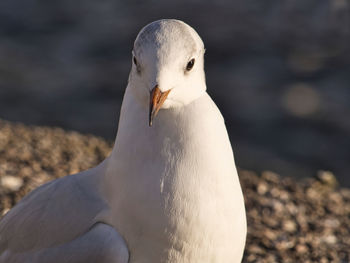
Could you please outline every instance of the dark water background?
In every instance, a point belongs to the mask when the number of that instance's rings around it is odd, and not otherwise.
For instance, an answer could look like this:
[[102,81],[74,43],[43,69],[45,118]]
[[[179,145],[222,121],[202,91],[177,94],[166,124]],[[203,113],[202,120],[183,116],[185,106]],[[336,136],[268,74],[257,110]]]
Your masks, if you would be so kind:
[[191,1],[145,1],[87,0],[83,1],[59,0],[44,1],[24,0],[0,0],[0,118],[31,124],[58,126],[83,132],[96,134],[112,140],[115,136],[120,106],[128,75],[133,41],[140,29],[149,22],[162,18],[178,18],[192,25],[202,37],[206,46],[206,67],[208,90],[223,112],[234,148],[237,163],[240,167],[256,170],[272,170],[284,175],[298,177],[311,176],[321,169],[333,171],[343,185],[350,185],[350,0],[299,0]]

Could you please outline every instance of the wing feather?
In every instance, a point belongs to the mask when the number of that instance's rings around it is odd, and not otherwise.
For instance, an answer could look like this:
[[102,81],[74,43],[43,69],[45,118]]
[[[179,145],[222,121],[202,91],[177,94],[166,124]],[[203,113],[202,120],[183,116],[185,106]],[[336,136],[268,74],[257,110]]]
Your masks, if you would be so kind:
[[99,197],[94,180],[94,171],[89,170],[82,173],[68,176],[47,183],[36,189],[19,202],[15,207],[8,212],[0,222],[0,254],[7,249],[17,252],[56,246],[67,242],[74,239],[78,236],[85,232],[95,224],[100,213],[107,208],[105,202]]

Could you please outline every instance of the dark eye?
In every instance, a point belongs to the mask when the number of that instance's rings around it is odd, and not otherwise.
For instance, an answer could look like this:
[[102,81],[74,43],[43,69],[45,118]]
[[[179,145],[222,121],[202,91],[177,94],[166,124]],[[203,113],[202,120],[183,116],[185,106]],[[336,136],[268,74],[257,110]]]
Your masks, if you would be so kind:
[[135,56],[133,56],[133,61],[135,65],[136,67],[137,65],[137,61]]
[[187,63],[186,70],[189,71],[193,68],[195,61],[194,57],[193,59],[192,59]]

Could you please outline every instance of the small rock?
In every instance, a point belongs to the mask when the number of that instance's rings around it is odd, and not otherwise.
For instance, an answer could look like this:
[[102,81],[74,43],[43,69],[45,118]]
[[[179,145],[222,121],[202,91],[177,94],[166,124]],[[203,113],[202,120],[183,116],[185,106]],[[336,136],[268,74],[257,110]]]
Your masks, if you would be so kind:
[[257,191],[260,195],[264,195],[268,190],[268,187],[266,183],[260,182],[262,183],[259,183],[257,187]]
[[338,228],[340,224],[338,220],[336,219],[327,219],[324,221],[324,225],[329,228],[334,228],[332,229]]
[[13,176],[5,175],[0,178],[0,182],[1,186],[8,190],[12,191],[16,191],[23,185],[23,181],[21,178]]
[[252,254],[264,254],[264,250],[260,247],[256,245],[251,245],[248,249],[249,253]]
[[336,178],[332,172],[328,171],[325,171],[321,170],[319,171],[318,172],[316,178],[322,183],[334,189],[338,186],[338,183]]
[[302,254],[306,254],[304,253],[308,252],[308,247],[306,245],[298,244],[296,247],[296,249],[297,253]]
[[283,222],[283,230],[284,230],[291,233],[291,232],[295,232],[296,230],[296,223],[294,221],[290,220],[287,220]]
[[279,175],[271,171],[263,171],[261,175],[262,178],[268,182],[274,183],[276,184],[280,183],[280,179]]
[[324,236],[323,241],[326,242],[328,244],[335,244],[337,242],[337,238],[333,235],[329,235],[325,237]]
[[4,216],[10,209],[9,208],[5,208],[2,212],[2,216]]

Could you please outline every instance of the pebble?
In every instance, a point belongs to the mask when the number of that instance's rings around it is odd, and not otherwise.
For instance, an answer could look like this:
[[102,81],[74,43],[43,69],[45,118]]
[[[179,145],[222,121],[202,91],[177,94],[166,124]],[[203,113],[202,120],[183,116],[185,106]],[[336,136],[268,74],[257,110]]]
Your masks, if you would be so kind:
[[21,178],[13,176],[5,175],[0,177],[0,182],[1,186],[7,190],[12,191],[17,191],[23,185],[23,181]]
[[287,220],[283,222],[283,230],[287,231],[288,232],[295,232],[296,230],[296,223],[292,220]]

